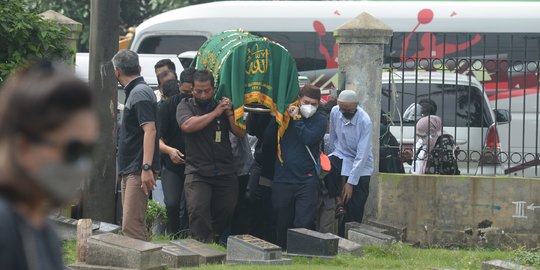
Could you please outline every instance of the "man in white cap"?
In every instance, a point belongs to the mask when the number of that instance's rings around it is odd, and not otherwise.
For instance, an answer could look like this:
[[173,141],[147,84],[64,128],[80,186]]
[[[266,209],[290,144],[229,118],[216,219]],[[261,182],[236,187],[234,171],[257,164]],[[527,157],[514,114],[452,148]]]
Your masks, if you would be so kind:
[[342,221],[339,225],[339,235],[344,237],[344,223],[353,221],[361,222],[363,217],[364,208],[369,192],[369,187],[370,177],[373,171],[372,136],[372,123],[370,117],[359,105],[359,98],[355,91],[349,90],[343,90],[338,97],[338,104],[332,108],[330,115],[330,132],[329,145],[331,153],[329,157],[333,168],[327,177],[327,185],[330,196],[338,198],[338,202],[336,212],[336,216],[345,215]]

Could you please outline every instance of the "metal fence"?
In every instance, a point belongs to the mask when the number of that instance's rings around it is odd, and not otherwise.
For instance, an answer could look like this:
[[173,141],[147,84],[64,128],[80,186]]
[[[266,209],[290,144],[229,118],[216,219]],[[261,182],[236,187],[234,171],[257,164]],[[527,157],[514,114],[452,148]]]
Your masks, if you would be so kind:
[[391,122],[390,130],[399,142],[400,158],[411,163],[407,167],[415,167],[413,160],[417,140],[416,131],[416,123],[422,116],[421,108],[431,108],[434,115],[441,117],[444,127],[444,131],[454,136],[458,148],[456,155],[461,173],[471,175],[509,175],[535,177],[540,174],[540,138],[539,134],[540,86],[540,33],[486,33],[482,34],[444,33],[395,33],[391,42],[385,49],[385,57],[383,83],[382,110]]

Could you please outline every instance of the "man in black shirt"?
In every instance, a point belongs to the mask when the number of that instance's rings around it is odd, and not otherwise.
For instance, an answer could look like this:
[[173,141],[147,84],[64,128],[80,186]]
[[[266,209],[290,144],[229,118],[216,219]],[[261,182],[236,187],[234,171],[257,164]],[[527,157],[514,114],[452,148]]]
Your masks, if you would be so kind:
[[238,185],[229,136],[229,131],[239,137],[243,137],[246,132],[235,124],[231,101],[227,97],[218,102],[214,101],[214,80],[212,74],[208,71],[196,71],[193,76],[193,98],[179,104],[176,115],[178,123],[186,137],[186,166],[185,171],[186,177],[184,186],[189,215],[189,222],[192,235],[197,239],[204,242],[214,242],[214,234],[220,235],[229,224],[237,201]]
[[140,75],[140,68],[137,53],[127,50],[121,50],[112,59],[115,70],[115,75],[120,83],[124,88],[126,95],[126,101],[123,113],[118,152],[118,170],[122,180],[122,195],[123,217],[122,228],[123,234],[129,237],[147,241],[145,218],[149,193],[156,185],[156,174],[159,170],[159,151],[157,129],[156,131],[157,107],[156,96]]
[[[184,134],[180,129],[175,117],[178,104],[183,100],[191,98],[192,75],[193,71],[188,69],[183,71],[180,77],[185,90],[185,84],[189,83],[189,91],[185,91],[179,92],[179,87],[177,82],[175,88],[176,94],[168,96],[164,91],[166,100],[159,104],[160,130],[161,137],[160,142],[160,152],[164,155],[161,174],[161,179],[163,187],[164,197],[168,217],[167,222],[167,233],[176,237],[183,230],[188,229],[188,219],[184,191],[184,183],[185,177],[184,173],[185,165],[185,141]],[[168,84],[175,82],[175,79],[170,81],[164,82],[163,87],[166,91],[169,86]]]

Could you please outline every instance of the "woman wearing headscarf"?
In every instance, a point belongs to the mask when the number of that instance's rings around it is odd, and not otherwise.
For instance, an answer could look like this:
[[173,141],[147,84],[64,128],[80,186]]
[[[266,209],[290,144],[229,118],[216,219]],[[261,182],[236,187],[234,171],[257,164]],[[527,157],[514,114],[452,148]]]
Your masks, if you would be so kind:
[[459,170],[457,168],[457,163],[454,152],[455,148],[455,143],[453,138],[451,135],[444,131],[441,118],[435,115],[427,115],[418,120],[416,127],[416,132],[417,140],[415,152],[415,163],[413,167],[413,174],[436,174],[455,175],[459,174]]

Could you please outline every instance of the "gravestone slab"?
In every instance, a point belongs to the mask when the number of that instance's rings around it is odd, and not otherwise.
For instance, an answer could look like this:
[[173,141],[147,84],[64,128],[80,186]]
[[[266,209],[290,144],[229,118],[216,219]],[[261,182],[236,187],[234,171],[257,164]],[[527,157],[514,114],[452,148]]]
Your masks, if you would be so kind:
[[219,264],[224,262],[226,258],[226,254],[223,252],[217,249],[193,239],[182,239],[180,240],[172,241],[171,243],[179,246],[191,252],[199,255],[199,260],[200,264]]
[[384,222],[373,220],[367,220],[367,225],[369,225],[380,228],[385,230],[387,231],[382,233],[384,233],[393,236],[397,241],[401,241],[402,242],[406,241],[407,231],[407,227],[398,225],[389,224]]
[[192,267],[196,267],[200,265],[200,258],[199,254],[194,253],[184,248],[172,243],[158,243],[162,247],[161,254],[162,258],[162,262],[166,264],[170,268]]
[[[78,220],[61,216],[52,215],[54,216],[49,216],[49,219],[52,221],[53,227],[61,240],[77,240],[77,224]],[[97,230],[99,227],[98,222],[93,221],[92,226],[92,230]]]
[[151,243],[115,234],[109,233],[90,237],[87,242],[87,254],[86,263],[90,265],[107,266],[142,269],[161,269],[161,247]]
[[352,228],[348,233],[349,240],[350,240],[363,246],[385,246],[389,245],[394,242],[395,242],[395,238],[391,236],[377,232],[372,231],[361,228]]
[[482,270],[533,270],[537,268],[524,266],[510,262],[499,260],[494,260],[490,261],[486,261],[482,263]]
[[[91,265],[84,263],[77,263],[68,266],[68,269],[77,270],[138,270],[134,268],[125,268],[109,266],[105,266]],[[166,270],[165,266],[160,266],[162,267],[146,269],[149,270]]]
[[[58,216],[54,215],[49,217],[57,233],[61,240],[75,240],[77,237],[77,224],[78,220],[62,216]],[[92,230],[94,234],[114,233],[118,234],[121,230],[121,226],[114,224],[104,222],[96,221],[92,221]]]
[[387,234],[387,230],[382,228],[377,227],[366,224],[361,223],[357,222],[349,222],[345,223],[345,233],[344,231],[345,238],[349,239],[348,238],[348,231],[353,228],[362,228],[378,232]]
[[287,256],[298,256],[321,257],[334,257],[337,255],[338,249],[339,238],[334,235],[325,234],[318,232],[302,228],[295,229],[289,229],[287,236]]
[[227,243],[227,262],[234,264],[291,264],[292,260],[282,258],[282,252],[281,247],[250,235],[237,235],[235,236],[229,236]]
[[94,234],[114,233],[117,234],[121,232],[121,226],[118,225],[105,222],[99,222],[96,224],[98,228],[94,227]]
[[327,234],[339,237],[338,248],[338,254],[341,255],[349,254],[354,256],[358,256],[358,257],[363,255],[363,247],[359,244],[344,238],[334,235],[330,233],[327,233]]

